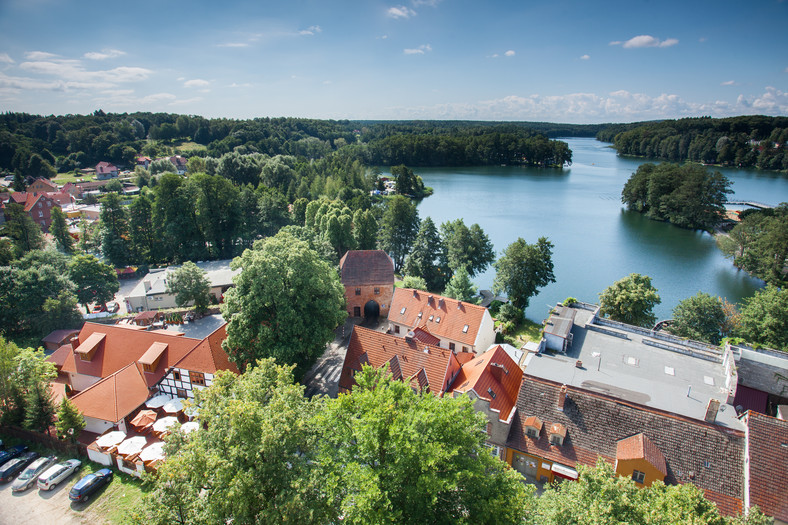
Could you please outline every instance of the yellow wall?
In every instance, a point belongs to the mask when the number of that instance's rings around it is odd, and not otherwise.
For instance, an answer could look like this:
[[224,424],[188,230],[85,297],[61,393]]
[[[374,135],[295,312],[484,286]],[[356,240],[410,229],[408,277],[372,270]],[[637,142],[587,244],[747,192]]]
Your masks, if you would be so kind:
[[536,462],[537,467],[536,480],[539,481],[543,476],[547,478],[547,482],[550,483],[554,481],[554,475],[551,469],[552,467],[552,462],[533,455],[523,454],[512,449],[507,449],[506,452],[505,459],[506,463],[514,468],[514,462],[517,456],[523,457],[527,460]]
[[641,487],[647,487],[657,480],[664,481],[664,475],[657,469],[644,459],[635,459],[631,460],[619,460],[616,464],[616,472],[620,475],[631,479],[634,469],[644,473],[645,475],[644,483],[635,483]]

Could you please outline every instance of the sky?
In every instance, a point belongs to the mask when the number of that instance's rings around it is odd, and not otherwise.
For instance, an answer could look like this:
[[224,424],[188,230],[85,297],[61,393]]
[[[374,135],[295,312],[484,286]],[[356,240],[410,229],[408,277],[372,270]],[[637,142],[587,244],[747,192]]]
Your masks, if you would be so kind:
[[149,111],[244,119],[258,117],[303,117],[327,119],[436,119],[542,121],[572,123],[621,122],[699,116],[723,117],[749,114],[788,115],[788,0],[661,0],[595,1],[365,0],[209,0],[103,1],[83,0],[0,0],[0,110],[45,114]]

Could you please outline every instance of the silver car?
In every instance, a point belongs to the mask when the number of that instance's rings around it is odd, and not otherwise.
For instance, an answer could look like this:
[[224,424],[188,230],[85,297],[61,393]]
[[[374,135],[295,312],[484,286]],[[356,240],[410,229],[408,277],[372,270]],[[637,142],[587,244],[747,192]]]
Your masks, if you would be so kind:
[[45,491],[53,489],[57,485],[69,477],[81,467],[81,460],[71,459],[52,466],[39,476],[37,483],[39,489]]
[[58,460],[56,456],[40,457],[29,465],[17,478],[12,485],[12,491],[17,492],[26,490],[35,483],[38,477],[51,465]]

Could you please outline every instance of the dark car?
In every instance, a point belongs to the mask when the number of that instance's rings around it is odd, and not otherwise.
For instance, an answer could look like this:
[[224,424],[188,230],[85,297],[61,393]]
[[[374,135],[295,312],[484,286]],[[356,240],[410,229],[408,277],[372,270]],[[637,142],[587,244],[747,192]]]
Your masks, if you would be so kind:
[[7,462],[0,468],[0,482],[4,483],[9,481],[26,467],[30,463],[39,457],[38,452],[27,452]]
[[24,452],[28,450],[28,447],[24,445],[16,445],[0,452],[0,465],[2,465],[8,461],[15,458],[19,456]]
[[106,468],[85,476],[76,483],[72,488],[69,494],[69,500],[76,502],[86,502],[93,493],[103,486],[110,483],[113,477],[112,471]]

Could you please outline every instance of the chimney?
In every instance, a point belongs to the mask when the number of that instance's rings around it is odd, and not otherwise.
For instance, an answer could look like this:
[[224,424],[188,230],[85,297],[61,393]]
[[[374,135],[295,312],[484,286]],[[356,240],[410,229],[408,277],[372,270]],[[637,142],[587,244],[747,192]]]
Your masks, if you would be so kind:
[[716,417],[720,407],[720,401],[715,399],[710,399],[708,403],[704,419],[706,422],[713,423],[716,419]]
[[438,307],[441,308],[444,306],[444,298],[440,298],[439,300]]
[[565,384],[561,386],[558,397],[557,404],[557,408],[559,411],[563,411],[566,397],[567,393],[567,388]]
[[429,295],[428,298],[428,304],[432,304],[434,300],[434,297],[431,295]]
[[495,363],[491,363],[489,369],[492,376],[494,378],[499,382],[502,382],[502,378],[503,374],[502,365]]
[[405,337],[406,342],[411,343],[413,340],[415,336],[415,332],[413,331],[408,331]]
[[414,298],[417,298],[418,296],[417,290],[413,289],[412,292]]

